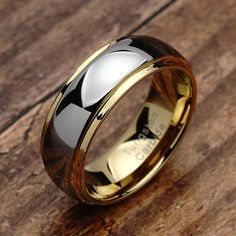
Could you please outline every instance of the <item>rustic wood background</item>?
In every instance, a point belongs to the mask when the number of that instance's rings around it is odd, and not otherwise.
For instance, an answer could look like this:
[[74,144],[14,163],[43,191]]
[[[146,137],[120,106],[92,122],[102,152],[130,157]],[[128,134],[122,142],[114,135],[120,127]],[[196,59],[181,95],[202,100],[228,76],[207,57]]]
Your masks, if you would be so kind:
[[[188,236],[192,235],[235,236],[236,232],[236,22],[236,0],[217,1],[213,0],[198,1],[194,0],[119,0],[115,1],[97,0],[1,0],[0,6],[0,172],[1,193],[0,198],[0,234],[4,236],[13,235],[112,235],[159,235],[181,235]],[[193,122],[183,142],[172,159],[151,182],[134,196],[116,205],[104,207],[98,206],[90,206],[76,202],[60,191],[50,180],[44,171],[40,156],[39,145],[42,125],[53,98],[64,81],[81,62],[94,51],[111,40],[130,33],[156,36],[172,45],[191,61],[198,84],[198,97],[197,108]]]

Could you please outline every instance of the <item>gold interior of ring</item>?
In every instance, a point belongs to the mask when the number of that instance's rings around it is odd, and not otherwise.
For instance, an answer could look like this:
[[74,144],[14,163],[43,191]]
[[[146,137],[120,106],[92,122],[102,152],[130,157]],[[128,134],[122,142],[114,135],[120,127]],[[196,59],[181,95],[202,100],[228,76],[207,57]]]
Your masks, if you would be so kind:
[[184,129],[188,119],[190,110],[192,90],[191,81],[185,72],[178,69],[169,69],[156,72],[143,80],[139,85],[137,85],[121,99],[105,119],[100,127],[93,140],[86,155],[85,176],[86,184],[89,194],[98,199],[104,199],[116,197],[134,190],[138,186],[150,175],[152,170],[157,171],[164,163],[174,148]]

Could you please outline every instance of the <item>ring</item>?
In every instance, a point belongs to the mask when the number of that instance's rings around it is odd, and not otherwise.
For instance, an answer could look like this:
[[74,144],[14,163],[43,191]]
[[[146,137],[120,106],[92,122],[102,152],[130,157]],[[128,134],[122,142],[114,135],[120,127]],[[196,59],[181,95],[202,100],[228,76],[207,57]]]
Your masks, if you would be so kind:
[[197,90],[196,83],[189,62],[172,47],[158,39],[148,36],[140,36],[132,35],[113,41],[94,53],[78,68],[63,86],[54,101],[47,116],[42,133],[41,144],[41,154],[46,171],[55,184],[73,198],[91,204],[110,204],[120,201],[137,191],[156,175],[172,154],[189,124],[195,107]]

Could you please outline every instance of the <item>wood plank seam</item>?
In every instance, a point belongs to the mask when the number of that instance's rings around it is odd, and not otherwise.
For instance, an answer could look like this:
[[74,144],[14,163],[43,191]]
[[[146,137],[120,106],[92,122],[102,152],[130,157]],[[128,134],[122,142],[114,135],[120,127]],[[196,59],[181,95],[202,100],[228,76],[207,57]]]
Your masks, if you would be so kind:
[[[13,119],[11,119],[4,125],[0,128],[0,134],[2,133],[12,125],[19,119],[26,114],[40,103],[44,102],[53,96],[57,93],[58,93],[64,82],[63,82],[52,91],[40,99],[36,102],[20,111],[17,115],[15,115]],[[133,34],[134,33],[140,29],[148,23],[154,18],[161,14],[163,12],[174,3],[177,1],[175,0],[171,0],[165,4],[158,10],[145,19],[137,26],[132,29],[127,35],[129,34]]]
[[133,34],[136,32],[151,21],[153,19],[159,15],[163,12],[174,3],[178,0],[171,0],[165,4],[158,10],[152,14],[144,20],[139,25],[135,27],[130,31],[126,34],[128,35]]

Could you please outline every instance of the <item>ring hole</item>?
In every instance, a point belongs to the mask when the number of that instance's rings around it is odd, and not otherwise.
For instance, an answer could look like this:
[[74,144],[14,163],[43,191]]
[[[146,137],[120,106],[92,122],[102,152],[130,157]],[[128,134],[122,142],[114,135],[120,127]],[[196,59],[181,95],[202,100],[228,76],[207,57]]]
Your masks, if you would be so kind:
[[127,93],[115,106],[105,119],[99,128],[92,141],[86,155],[85,174],[85,180],[89,194],[96,198],[103,199],[109,199],[128,194],[138,189],[144,184],[155,174],[170,155],[177,143],[186,125],[190,113],[191,93],[191,84],[190,80],[185,72],[179,69],[169,69],[156,72],[143,80]]

